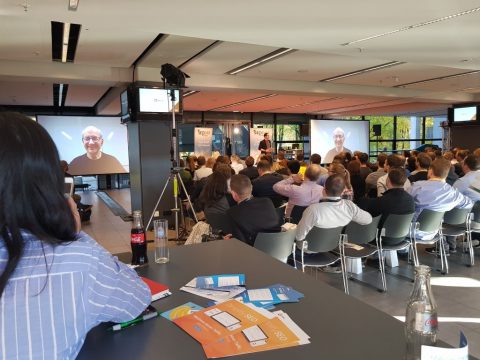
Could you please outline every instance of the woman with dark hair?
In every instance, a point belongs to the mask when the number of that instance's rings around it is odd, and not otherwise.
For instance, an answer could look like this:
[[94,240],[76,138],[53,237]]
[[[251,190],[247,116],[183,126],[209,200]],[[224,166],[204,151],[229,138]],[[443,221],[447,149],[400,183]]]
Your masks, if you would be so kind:
[[353,200],[354,196],[354,192],[351,183],[350,179],[350,175],[348,171],[343,165],[339,163],[334,162],[330,164],[329,169],[329,176],[335,174],[343,175],[342,176],[345,181],[345,188],[341,196],[344,199]]
[[353,191],[353,195],[354,195],[353,199],[356,204],[360,198],[365,197],[365,181],[362,177],[360,171],[361,165],[359,160],[353,160],[348,163],[347,167],[350,177],[350,181]]
[[78,214],[73,200],[64,196],[64,178],[59,165],[58,152],[50,136],[41,126],[22,115],[14,113],[0,113],[0,320],[5,326],[0,326],[1,352],[8,359],[28,358],[63,359],[72,359],[76,357],[89,330],[102,322],[110,321],[121,322],[133,319],[141,313],[151,301],[151,292],[132,269],[121,263],[85,233],[79,231]]
[[203,206],[203,210],[207,219],[209,214],[213,213],[218,214],[222,214],[235,203],[229,192],[228,183],[231,177],[230,168],[224,164],[218,164],[216,170],[209,178],[200,195],[200,201]]

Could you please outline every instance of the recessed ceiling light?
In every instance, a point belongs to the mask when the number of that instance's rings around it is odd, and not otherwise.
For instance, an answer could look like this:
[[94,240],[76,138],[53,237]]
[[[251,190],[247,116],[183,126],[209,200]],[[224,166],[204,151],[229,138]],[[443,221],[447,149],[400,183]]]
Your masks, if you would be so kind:
[[72,11],[76,11],[78,7],[79,1],[80,0],[69,0],[68,10]]
[[271,61],[281,56],[283,56],[296,51],[296,49],[288,48],[281,48],[266,55],[256,59],[248,63],[227,72],[226,75],[234,75],[252,68],[263,64]]

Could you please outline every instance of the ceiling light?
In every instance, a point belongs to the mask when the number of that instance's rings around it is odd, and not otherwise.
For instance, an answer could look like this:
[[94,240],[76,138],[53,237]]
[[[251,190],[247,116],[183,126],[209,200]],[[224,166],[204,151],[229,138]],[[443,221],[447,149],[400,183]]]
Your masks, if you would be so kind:
[[69,0],[68,10],[72,11],[76,11],[78,7],[79,1],[80,0]]
[[435,78],[428,79],[417,81],[402,84],[394,86],[395,87],[403,87],[415,84],[427,83],[428,82],[442,80],[455,78],[480,73],[480,70],[473,70],[475,71],[471,71],[452,75],[443,76]]
[[269,94],[267,95],[266,95],[238,102],[226,105],[208,110],[209,111],[219,110],[222,109],[240,105],[265,99],[273,97],[279,95],[277,94]]
[[63,94],[63,90],[64,86],[63,84],[59,84],[59,92],[58,101],[58,105],[60,108],[62,104]]
[[327,82],[337,80],[344,78],[358,75],[391,67],[396,66],[403,64],[405,64],[405,62],[396,61],[392,61],[390,62],[371,67],[352,72],[325,79],[319,80],[321,82]]
[[67,62],[67,57],[69,40],[70,30],[70,23],[64,23],[63,33],[62,52],[62,62]]
[[345,43],[341,44],[341,46],[347,46],[361,42],[385,36],[394,34],[396,33],[414,29],[416,28],[434,24],[440,22],[452,19],[461,16],[470,14],[479,11],[480,7],[468,10],[455,14],[446,16],[428,21],[412,25],[407,26],[397,29],[383,33],[374,35],[360,39]]
[[227,72],[226,74],[230,75],[234,75],[244,71],[260,65],[273,60],[281,56],[283,56],[296,51],[296,49],[286,48],[281,48],[279,49],[274,51],[266,55],[241,66]]
[[183,95],[184,98],[195,94],[199,92],[200,91],[191,90],[186,92]]

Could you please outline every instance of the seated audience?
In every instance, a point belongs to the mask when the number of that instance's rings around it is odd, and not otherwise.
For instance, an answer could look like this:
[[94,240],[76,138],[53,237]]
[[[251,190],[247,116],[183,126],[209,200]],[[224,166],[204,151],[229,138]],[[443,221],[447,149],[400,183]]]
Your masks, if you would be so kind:
[[271,172],[271,164],[266,160],[261,160],[257,165],[257,169],[260,176],[252,182],[253,188],[253,196],[258,197],[264,197],[269,198],[275,207],[279,207],[285,202],[285,198],[273,190],[273,185],[282,180],[283,180],[283,176],[277,173]]
[[372,171],[369,167],[368,165],[368,161],[369,159],[368,154],[360,152],[357,157],[357,158],[360,163],[360,175],[364,183],[368,175],[372,173]]
[[283,150],[279,150],[277,154],[276,161],[274,161],[272,168],[272,170],[276,172],[281,169],[281,168],[286,167],[286,163],[287,161],[285,158],[285,151]]
[[366,183],[366,192],[369,197],[377,197],[377,185],[378,179],[385,175],[386,175],[386,170],[385,172],[384,166],[387,156],[387,155],[382,153],[377,155],[377,163],[378,167],[377,170],[368,175],[365,181]]
[[416,162],[417,158],[415,156],[411,156],[406,159],[406,168],[410,175],[409,176],[413,174],[416,170],[417,169]]
[[347,169],[350,175],[350,180],[353,192],[353,201],[356,203],[365,196],[365,182],[361,175],[361,165],[359,161],[355,159],[349,162],[347,166]]
[[[185,167],[185,162],[182,158],[179,161],[179,168],[180,166],[179,174],[182,180],[186,190],[189,195],[193,192],[194,185],[191,172],[190,172],[188,168]],[[182,186],[179,184],[181,198],[186,199],[186,193],[185,195]]]
[[[443,158],[438,158],[431,163],[428,173],[428,180],[415,182],[407,191],[413,198],[415,202],[415,214],[414,221],[418,216],[422,210],[427,209],[438,211],[448,211],[454,208],[466,208],[473,207],[473,202],[467,197],[463,195],[456,189],[445,182],[451,165],[449,161]],[[418,232],[418,240],[430,240],[434,238],[437,232],[430,233]],[[450,246],[451,250],[455,250],[456,245],[453,242]]]
[[415,163],[415,169],[408,178],[411,183],[413,183],[417,181],[426,180],[428,179],[428,170],[432,162],[431,157],[424,153],[420,153],[416,158]]
[[232,155],[230,159],[231,159],[231,165],[232,169],[236,172],[234,173],[237,174],[242,170],[244,169],[244,167],[242,161],[239,156],[235,155]]
[[246,167],[238,173],[247,176],[252,181],[258,177],[259,175],[257,168],[254,166],[254,162],[255,162],[254,158],[250,156],[249,156],[245,159],[245,163]]
[[387,189],[381,198],[364,198],[359,201],[358,206],[367,211],[374,217],[382,215],[379,226],[381,227],[389,214],[394,214],[399,215],[415,213],[415,204],[411,195],[404,190],[404,184],[407,178],[405,169],[401,168],[391,168],[387,177]]
[[205,185],[200,195],[199,199],[208,223],[209,214],[225,214],[226,210],[235,204],[235,203],[229,191],[228,183],[231,177],[230,169],[224,164],[219,164],[207,183]]
[[306,162],[304,160],[304,154],[302,153],[297,153],[296,158],[296,159],[300,164],[300,166],[299,173],[303,176],[305,173],[307,166]]
[[[212,198],[212,193],[217,194],[224,189],[221,180],[220,182],[221,177],[216,177],[214,182],[206,193],[204,191],[206,187],[210,184],[214,178],[214,174],[219,173],[226,179],[227,192],[228,190],[228,182],[232,175],[230,166],[220,162],[221,163],[215,163],[213,173],[207,177],[202,179],[196,183],[196,185],[191,197],[191,200],[194,206],[195,211],[204,211],[207,202],[214,201],[218,198]],[[220,187],[220,189],[212,190],[212,187]],[[228,197],[227,195],[227,199],[232,200]]]
[[193,179],[194,181],[198,181],[212,174],[212,168],[206,166],[206,158],[203,156],[199,156],[197,159],[198,168],[199,169],[195,170]]
[[64,176],[59,166],[58,152],[53,141],[44,128],[23,115],[8,112],[0,114],[0,141],[2,145],[0,151],[0,221],[1,225],[0,246],[0,322],[1,358],[14,359],[42,358],[47,359],[74,359],[78,354],[89,330],[103,322],[122,322],[132,320],[146,308],[152,299],[150,289],[138,276],[135,271],[119,261],[87,234],[80,231],[78,213],[72,199],[64,196]]
[[456,157],[457,163],[454,164],[454,169],[456,174],[460,177],[464,176],[464,173],[462,168],[462,164],[465,158],[469,155],[469,151],[467,150],[458,150],[456,153]]
[[267,198],[257,198],[252,196],[252,185],[249,178],[241,174],[232,176],[230,184],[231,194],[237,204],[226,211],[232,228],[232,236],[252,246],[254,245],[255,239],[259,232],[277,232],[281,231],[279,217],[271,201]]
[[320,166],[320,176],[324,175],[328,175],[328,170],[325,168],[321,166],[321,161],[322,159],[320,155],[315,153],[310,156],[310,164],[315,164]]
[[336,174],[342,176],[344,179],[344,190],[341,195],[342,200],[343,199],[352,200],[353,202],[354,195],[354,191],[350,181],[350,175],[347,169],[341,164],[334,162],[330,164],[329,169],[329,176],[336,175]]
[[[396,154],[392,154],[387,156],[384,167],[386,172],[388,173],[389,169],[394,167],[398,167],[405,168],[405,159],[403,156]],[[377,195],[378,197],[382,196],[387,189],[386,183],[387,175],[384,175],[378,179],[377,184]],[[410,181],[407,179],[404,185],[405,190],[409,189],[411,185]]]
[[300,164],[297,160],[293,159],[295,160],[290,160],[287,162],[287,166],[290,171],[290,172],[292,175],[300,173],[299,172],[300,168]]
[[186,165],[185,169],[190,172],[191,176],[192,177],[193,177],[195,172],[198,167],[197,166],[197,158],[195,155],[191,155],[186,157]]
[[462,166],[462,171],[465,175],[457,180],[452,186],[462,194],[470,198],[473,202],[480,201],[480,157],[473,155],[468,155],[464,160]]
[[304,179],[302,182],[302,175],[297,174],[274,184],[273,186],[273,190],[289,199],[286,208],[286,216],[290,218],[291,210],[295,205],[302,206],[307,206],[311,204],[316,203],[322,198],[323,187],[317,184],[318,179],[320,175],[320,165],[312,164],[307,169],[305,173]]

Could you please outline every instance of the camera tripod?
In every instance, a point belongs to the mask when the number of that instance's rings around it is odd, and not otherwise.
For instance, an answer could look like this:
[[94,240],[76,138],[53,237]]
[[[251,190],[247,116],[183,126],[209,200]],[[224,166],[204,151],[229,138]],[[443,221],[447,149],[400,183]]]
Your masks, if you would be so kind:
[[[196,224],[198,221],[188,193],[179,172],[183,169],[178,166],[178,157],[177,136],[175,116],[175,89],[169,89],[172,104],[172,139],[170,152],[171,158],[170,160],[172,164],[169,176],[166,181],[150,217],[147,224],[146,229],[149,229],[159,205],[164,195],[169,183],[173,180],[173,186],[174,208],[171,210],[174,216],[175,222],[175,240],[178,242],[185,238],[188,234],[185,222],[185,215],[183,211],[182,201],[179,195],[180,191],[179,182],[186,196],[186,199],[190,207]],[[183,226],[181,233],[179,226],[179,214],[182,220]]]

